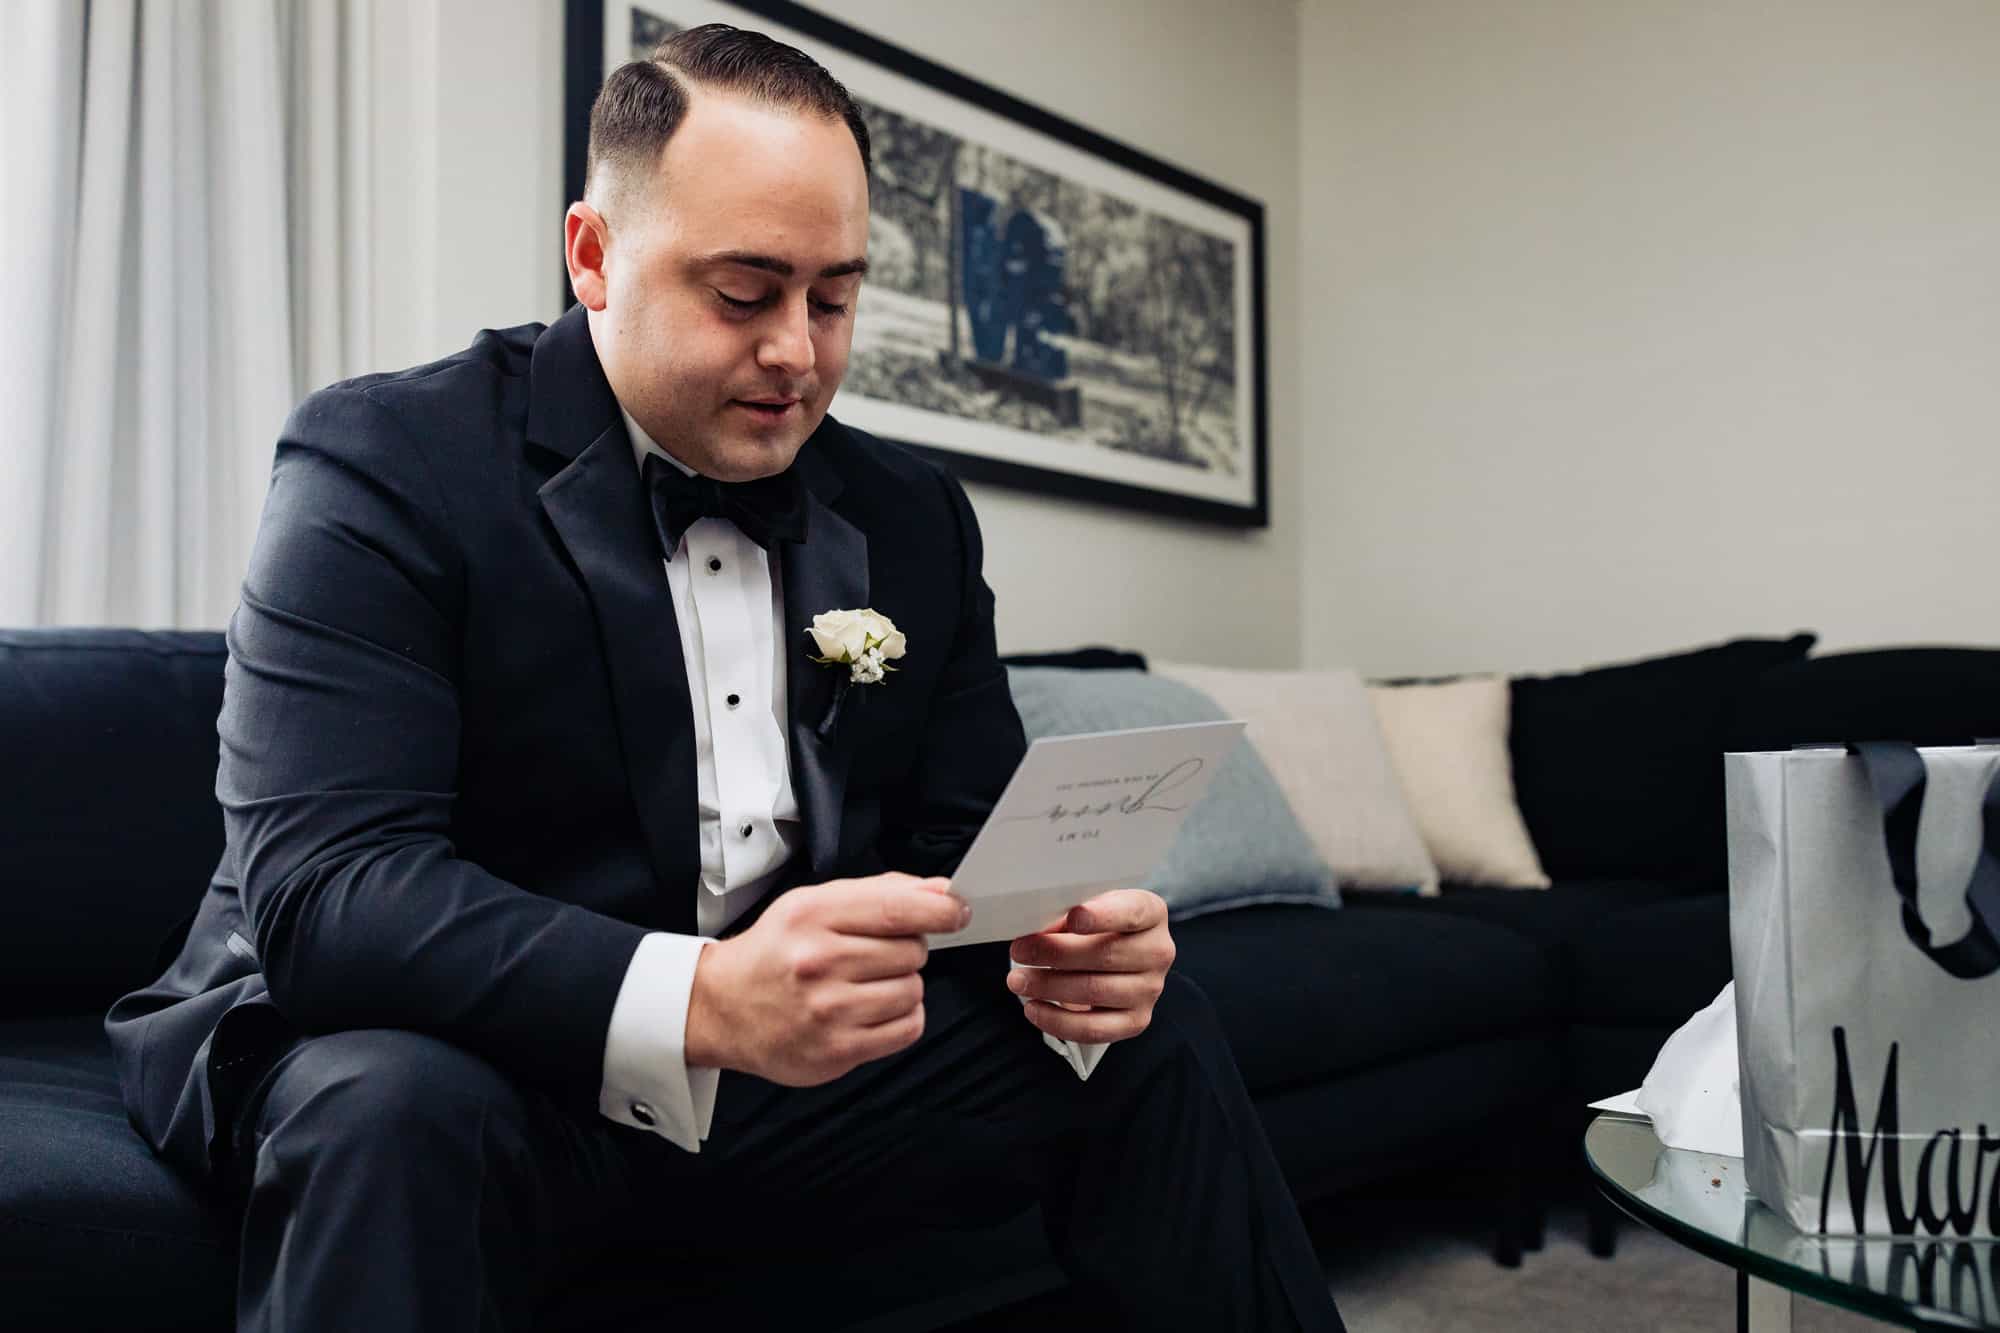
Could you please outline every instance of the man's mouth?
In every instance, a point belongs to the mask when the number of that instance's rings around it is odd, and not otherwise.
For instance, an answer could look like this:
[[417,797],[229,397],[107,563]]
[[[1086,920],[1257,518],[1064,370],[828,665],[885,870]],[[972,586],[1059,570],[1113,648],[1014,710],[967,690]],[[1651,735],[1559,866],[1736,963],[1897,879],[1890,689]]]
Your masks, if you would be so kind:
[[734,400],[734,405],[744,408],[755,417],[768,422],[782,421],[801,401],[795,398],[768,398],[770,399]]

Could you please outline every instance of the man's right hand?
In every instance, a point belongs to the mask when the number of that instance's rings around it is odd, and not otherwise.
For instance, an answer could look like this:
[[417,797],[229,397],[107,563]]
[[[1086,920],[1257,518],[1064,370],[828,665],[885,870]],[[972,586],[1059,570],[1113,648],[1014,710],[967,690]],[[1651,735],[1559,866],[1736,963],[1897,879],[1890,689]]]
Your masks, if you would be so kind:
[[922,968],[929,954],[923,935],[956,932],[968,922],[971,908],[949,890],[949,879],[890,873],[800,886],[780,895],[748,930],[702,948],[693,979],[684,1049],[688,1065],[738,1069],[786,1086],[810,1086],[830,1082],[865,1062],[887,1056],[916,1042],[924,1028]]

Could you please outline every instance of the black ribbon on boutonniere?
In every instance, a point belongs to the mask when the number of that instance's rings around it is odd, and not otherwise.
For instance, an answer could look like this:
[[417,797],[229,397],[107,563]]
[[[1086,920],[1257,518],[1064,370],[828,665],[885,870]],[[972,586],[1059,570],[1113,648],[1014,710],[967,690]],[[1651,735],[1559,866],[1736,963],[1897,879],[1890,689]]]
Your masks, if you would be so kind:
[[851,665],[843,663],[839,665],[842,672],[835,683],[832,695],[825,712],[815,728],[815,734],[822,740],[828,740],[839,724],[844,703],[854,684]]

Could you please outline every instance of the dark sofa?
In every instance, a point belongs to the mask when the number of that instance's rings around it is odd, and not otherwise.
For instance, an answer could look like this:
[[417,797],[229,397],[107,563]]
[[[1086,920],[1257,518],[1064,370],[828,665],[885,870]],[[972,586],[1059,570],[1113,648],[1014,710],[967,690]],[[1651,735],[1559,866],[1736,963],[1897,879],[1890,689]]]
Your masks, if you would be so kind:
[[[221,821],[212,793],[224,647],[217,633],[0,631],[0,1050],[0,1322],[10,1329],[228,1329],[235,1241],[227,1217],[157,1162],[125,1121],[100,1023],[110,1001],[159,972],[221,849]],[[1662,782],[1695,782],[1695,821],[1656,872],[1559,877],[1548,894],[1455,889],[1431,900],[1351,894],[1349,911],[1273,906],[1230,911],[1177,926],[1178,966],[1212,998],[1296,1194],[1305,1201],[1450,1157],[1484,1165],[1498,1258],[1513,1262],[1536,1227],[1523,1181],[1576,1154],[1564,1117],[1585,1098],[1635,1086],[1664,1036],[1722,987],[1730,969],[1719,866],[1720,812],[1695,776],[1663,761]],[[751,1281],[729,1252],[613,1264],[645,1277],[584,1281],[550,1306],[547,1328],[607,1328],[664,1311],[733,1328],[938,1328],[1061,1286],[1032,1211],[986,1231],[832,1239],[787,1258],[787,1282]],[[1824,658],[1719,674],[1722,685],[1685,697],[1641,679],[1636,696],[1642,709],[1694,707],[1667,735],[1709,757],[1736,735],[1763,745],[1877,733],[1933,742],[2000,734],[2000,652],[1934,650]],[[1606,719],[1589,688],[1550,685],[1549,745],[1535,749],[1536,686],[1516,683],[1516,779]],[[1523,785],[1523,806],[1538,845],[1562,846],[1561,782]],[[1854,711],[1857,691],[1888,704]],[[1133,664],[1104,652],[1091,665]]]

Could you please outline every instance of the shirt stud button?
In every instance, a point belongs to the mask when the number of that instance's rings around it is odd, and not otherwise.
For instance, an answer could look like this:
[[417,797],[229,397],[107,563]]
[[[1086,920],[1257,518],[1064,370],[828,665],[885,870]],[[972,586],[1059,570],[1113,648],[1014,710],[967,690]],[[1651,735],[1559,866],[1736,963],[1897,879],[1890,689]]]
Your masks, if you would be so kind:
[[657,1122],[655,1114],[650,1106],[643,1102],[634,1101],[630,1106],[630,1112],[634,1119],[644,1126],[650,1128],[655,1126]]
[[734,708],[738,706],[740,702],[740,697],[737,693],[732,693],[727,696],[726,703],[730,708]]
[[751,822],[746,822],[739,826],[739,832],[742,837],[747,838],[750,836],[753,830],[753,826]]
[[721,562],[719,558],[711,556],[707,563],[708,568],[712,573],[720,570],[721,566]]

